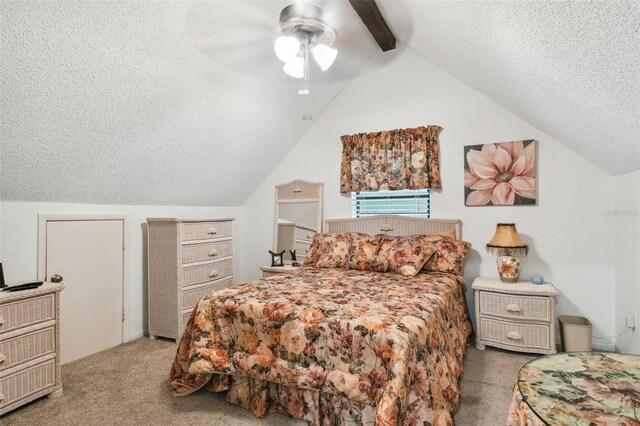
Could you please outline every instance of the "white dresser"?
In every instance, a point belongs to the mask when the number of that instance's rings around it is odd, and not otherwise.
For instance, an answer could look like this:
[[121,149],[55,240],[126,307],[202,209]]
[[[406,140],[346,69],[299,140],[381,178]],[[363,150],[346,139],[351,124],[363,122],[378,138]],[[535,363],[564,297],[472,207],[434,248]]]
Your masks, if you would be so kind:
[[225,288],[233,285],[234,260],[233,255],[233,219],[229,218],[220,219],[202,218],[187,219],[169,218],[148,218],[148,323],[149,337],[161,336],[177,340],[181,337],[193,308],[201,298],[212,291]]
[[479,278],[474,279],[472,286],[475,298],[476,322],[476,347],[482,351],[487,345],[515,351],[548,354],[556,352],[555,322],[555,305],[558,292],[552,284],[547,282],[541,285],[533,284],[529,282],[503,283],[497,278]]
[[60,332],[59,313],[59,304],[60,291],[65,287],[61,284],[45,283],[36,289],[13,292],[0,291],[0,415],[12,410],[42,396],[54,393],[58,395],[62,393],[59,341]]

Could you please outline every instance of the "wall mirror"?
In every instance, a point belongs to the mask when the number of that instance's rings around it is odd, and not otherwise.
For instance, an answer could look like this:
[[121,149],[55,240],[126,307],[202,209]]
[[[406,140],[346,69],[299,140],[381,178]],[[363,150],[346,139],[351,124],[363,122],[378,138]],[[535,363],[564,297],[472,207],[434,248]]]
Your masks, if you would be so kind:
[[274,252],[285,251],[284,258],[286,264],[290,264],[292,260],[291,251],[295,250],[297,262],[302,263],[311,243],[314,234],[322,231],[323,191],[323,184],[299,180],[295,180],[275,187],[275,195]]

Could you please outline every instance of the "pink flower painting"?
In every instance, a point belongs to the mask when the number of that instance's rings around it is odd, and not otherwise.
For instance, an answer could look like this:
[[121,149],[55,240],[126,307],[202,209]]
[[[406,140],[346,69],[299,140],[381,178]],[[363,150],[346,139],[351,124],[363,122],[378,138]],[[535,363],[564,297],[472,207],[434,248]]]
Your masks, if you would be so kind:
[[536,205],[536,171],[535,140],[524,140],[503,143],[465,146],[465,168],[464,172],[465,206],[502,205]]

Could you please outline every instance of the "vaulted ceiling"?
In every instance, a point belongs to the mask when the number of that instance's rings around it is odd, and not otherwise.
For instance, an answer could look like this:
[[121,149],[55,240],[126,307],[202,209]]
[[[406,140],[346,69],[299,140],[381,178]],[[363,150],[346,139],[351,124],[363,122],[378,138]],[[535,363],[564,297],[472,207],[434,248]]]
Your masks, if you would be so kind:
[[[296,96],[297,82],[284,75],[272,49],[279,11],[291,1],[133,2],[0,2],[1,125],[0,130],[0,196],[5,200],[78,202],[115,204],[240,205],[314,121],[301,119],[303,115],[319,116],[342,89],[367,63],[374,68],[380,51],[347,1],[317,1],[338,33],[339,57],[330,72],[312,74],[312,96]],[[640,35],[638,2],[458,2],[378,1],[402,48],[408,47],[544,131],[613,175],[639,169],[640,75],[638,71]]]

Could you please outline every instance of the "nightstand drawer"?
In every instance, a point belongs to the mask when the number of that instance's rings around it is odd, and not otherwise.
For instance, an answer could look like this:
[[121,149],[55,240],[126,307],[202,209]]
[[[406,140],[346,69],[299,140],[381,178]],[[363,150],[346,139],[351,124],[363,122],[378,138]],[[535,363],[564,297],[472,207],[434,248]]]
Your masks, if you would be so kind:
[[44,321],[54,319],[54,308],[55,306],[53,294],[48,294],[43,296],[31,298],[5,304],[0,306],[0,332],[6,332],[20,327],[24,327]]
[[2,378],[0,378],[0,409],[27,397],[43,391],[56,385],[56,360],[54,358],[37,365]]
[[36,358],[41,356],[55,352],[55,325],[12,338],[0,341],[0,371],[7,369],[16,365]]
[[505,321],[501,321],[485,318],[480,318],[481,340],[487,344],[494,343],[516,347],[521,347],[541,350],[550,350],[550,327],[546,325],[522,324]]
[[311,242],[311,241],[316,233],[315,231],[308,229],[300,227],[296,227],[295,233],[295,237],[294,239],[298,240],[302,240],[306,241]]
[[480,294],[480,315],[487,315],[497,316],[505,318],[550,321],[551,301],[550,297],[543,297],[519,295],[511,295],[482,291]]

